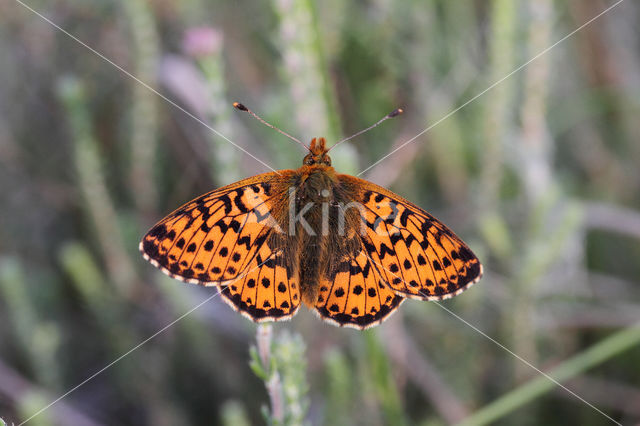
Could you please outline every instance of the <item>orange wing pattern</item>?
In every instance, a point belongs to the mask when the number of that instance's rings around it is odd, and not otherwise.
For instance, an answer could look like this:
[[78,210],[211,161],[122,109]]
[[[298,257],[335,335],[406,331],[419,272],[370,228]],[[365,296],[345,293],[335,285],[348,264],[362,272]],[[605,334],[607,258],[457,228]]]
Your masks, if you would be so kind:
[[449,228],[420,208],[390,191],[366,181],[347,175],[339,175],[339,180],[346,186],[355,190],[360,195],[354,200],[361,204],[361,214],[364,219],[364,233],[361,237],[364,251],[383,277],[385,283],[398,295],[425,300],[440,300],[452,297],[460,293],[479,280],[482,274],[482,266],[477,258],[465,243],[460,240]]
[[140,249],[144,257],[171,277],[187,282],[204,285],[216,285],[224,298],[231,306],[256,321],[286,318],[291,317],[299,307],[300,301],[297,266],[290,256],[285,256],[283,247],[276,246],[273,234],[282,232],[275,218],[279,217],[278,212],[287,207],[286,186],[278,185],[290,171],[259,175],[213,191],[195,199],[176,210],[153,227],[142,239]]
[[320,286],[318,298],[315,308],[317,313],[323,318],[342,326],[347,326],[360,329],[367,328],[379,324],[399,306],[404,299],[393,292],[386,284],[383,277],[378,269],[368,258],[365,252],[361,252],[354,257],[349,257],[338,263],[335,270],[330,274],[332,278],[323,278],[319,281]]
[[296,313],[300,305],[300,291],[296,271],[286,264],[286,259],[282,251],[272,254],[265,244],[259,250],[257,255],[248,266],[243,274],[237,278],[218,285],[219,290],[224,298],[233,308],[249,318],[258,322],[290,318]]

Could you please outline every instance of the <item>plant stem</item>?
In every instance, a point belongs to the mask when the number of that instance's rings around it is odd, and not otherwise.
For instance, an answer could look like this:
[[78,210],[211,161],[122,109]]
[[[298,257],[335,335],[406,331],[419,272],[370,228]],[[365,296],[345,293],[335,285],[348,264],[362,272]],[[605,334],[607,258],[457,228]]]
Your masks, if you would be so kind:
[[[558,382],[563,382],[579,374],[640,343],[640,323],[613,334],[573,357],[565,361],[547,374]],[[520,407],[555,388],[556,384],[544,376],[540,376],[509,392],[476,412],[462,422],[458,426],[482,425],[494,422]]]
[[[131,137],[130,141],[131,151],[131,181],[133,196],[138,208],[145,213],[151,212],[155,209],[158,195],[154,182],[154,168],[157,145],[158,116],[156,95],[140,84],[133,84],[132,89],[132,94],[130,114],[131,124]],[[151,4],[143,0],[127,0],[122,2],[123,11],[128,21],[132,43],[134,74],[143,81],[152,86],[157,86],[156,70],[158,65],[159,49],[159,40]]]
[[100,246],[109,275],[119,292],[128,297],[132,296],[135,279],[135,270],[129,257],[120,228],[119,221],[115,205],[108,190],[97,139],[94,136],[85,90],[82,82],[74,77],[67,77],[59,81],[58,94],[67,114],[74,143],[74,159],[79,189],[83,197],[83,207],[95,230],[96,243]]
[[272,324],[259,324],[256,335],[257,345],[251,348],[251,360],[250,365],[255,374],[264,381],[270,399],[271,409],[262,408],[265,419],[269,425],[300,425],[304,424],[308,403],[306,397],[308,386],[305,375],[306,366],[304,350],[305,346],[300,336],[282,332],[273,340]]

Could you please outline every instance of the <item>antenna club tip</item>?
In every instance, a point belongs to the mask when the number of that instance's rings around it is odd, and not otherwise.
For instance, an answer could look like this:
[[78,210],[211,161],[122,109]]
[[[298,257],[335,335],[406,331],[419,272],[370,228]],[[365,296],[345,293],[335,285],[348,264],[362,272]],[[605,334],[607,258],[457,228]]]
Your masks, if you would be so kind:
[[396,109],[390,113],[388,115],[389,118],[393,118],[397,116],[402,114],[405,111],[401,108],[398,108]]
[[241,103],[237,102],[234,102],[233,105],[233,107],[241,111],[243,111],[248,112],[248,108]]

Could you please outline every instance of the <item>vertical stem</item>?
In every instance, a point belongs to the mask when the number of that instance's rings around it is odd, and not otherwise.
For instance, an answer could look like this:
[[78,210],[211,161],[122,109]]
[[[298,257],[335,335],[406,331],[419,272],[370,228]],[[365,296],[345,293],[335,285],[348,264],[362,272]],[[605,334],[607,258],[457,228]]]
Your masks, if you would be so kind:
[[274,425],[303,425],[308,405],[306,394],[308,387],[305,376],[306,363],[304,343],[299,335],[292,336],[285,332],[281,333],[273,340],[272,324],[260,324],[257,329],[256,346],[251,348],[251,360],[250,365],[256,375],[264,381],[271,402],[271,410],[263,409],[263,413],[268,423]]
[[329,128],[328,102],[323,96],[324,82],[318,48],[319,44],[318,35],[315,30],[313,12],[313,5],[307,0],[274,0],[275,10],[280,20],[280,37],[283,60],[283,66],[282,70],[289,85],[299,128],[315,136],[325,134],[329,138],[335,140],[335,130]]
[[[525,86],[523,107],[521,111],[522,129],[520,152],[521,162],[521,170],[527,196],[532,202],[538,199],[548,190],[552,180],[550,160],[551,150],[551,142],[546,122],[549,64],[549,56],[543,55],[524,69]],[[540,52],[550,45],[552,10],[552,6],[550,0],[541,0],[530,4],[531,19],[528,34],[528,52]]]
[[[502,144],[508,130],[506,126],[508,122],[509,102],[513,93],[514,79],[509,79],[494,88],[488,101],[488,108],[486,121],[484,155],[482,161],[483,168],[481,178],[482,197],[480,207],[485,214],[495,213],[498,200],[498,194],[502,177],[503,157]],[[514,67],[514,43],[516,38],[518,2],[511,0],[493,0],[491,8],[490,63],[490,78],[491,84],[510,72]]]
[[[521,112],[522,125],[519,149],[520,164],[519,169],[523,183],[525,200],[533,217],[537,212],[545,218],[556,199],[550,200],[551,188],[551,170],[549,158],[550,142],[546,124],[546,102],[549,62],[549,56],[544,55],[524,69],[524,100]],[[518,271],[513,278],[518,292],[513,310],[512,335],[514,351],[533,363],[537,364],[536,338],[533,326],[534,308],[532,298],[532,287],[541,275],[546,273],[546,269],[532,268],[532,263],[537,263],[538,253],[531,253],[529,244],[522,255],[523,259],[514,269]],[[528,52],[538,52],[548,46],[551,33],[550,21],[551,5],[548,0],[541,0],[530,6],[531,17],[528,32]],[[545,238],[547,226],[531,228],[531,239],[545,245],[549,244],[557,238]],[[521,364],[516,364],[516,378],[521,381],[531,373],[528,367]],[[523,270],[534,270],[536,274],[524,276]]]
[[109,275],[120,292],[126,296],[131,295],[135,274],[134,269],[123,241],[115,208],[108,192],[100,162],[97,143],[93,136],[83,87],[80,82],[71,77],[62,81],[59,87],[59,93],[66,110],[69,119],[74,141],[74,157],[79,186],[85,202],[84,207],[86,213],[93,225],[96,232],[96,243],[101,247]]
[[70,242],[61,246],[59,250],[59,261],[63,269],[69,275],[71,283],[98,321],[106,339],[114,354],[122,353],[136,343],[136,336],[132,333],[132,329],[124,325],[119,319],[124,317],[122,306],[115,298],[113,292],[109,290],[108,285],[103,276],[91,253],[85,246],[78,242]]
[[[534,325],[535,299],[533,289],[559,260],[564,260],[563,269],[575,272],[578,268],[576,261],[583,258],[582,253],[575,257],[567,247],[572,239],[580,238],[579,232],[582,221],[582,210],[576,203],[563,203],[561,194],[554,183],[551,155],[553,141],[549,134],[546,120],[547,112],[548,77],[550,70],[550,57],[544,54],[524,70],[524,92],[521,114],[522,127],[518,146],[519,158],[518,169],[523,186],[523,194],[529,216],[528,243],[524,248],[520,261],[514,267],[514,286],[518,291],[513,308],[512,336],[514,351],[536,364],[537,352]],[[551,0],[541,0],[530,5],[531,18],[528,33],[528,52],[539,52],[550,44],[552,5]],[[516,377],[521,380],[530,375],[529,369],[520,364],[516,368]],[[584,245],[575,243],[575,248]],[[569,258],[574,267],[567,262]]]
[[[224,63],[223,52],[224,40],[222,32],[216,29],[207,27],[191,28],[184,37],[183,49],[195,59],[204,76],[207,92],[205,97],[208,107],[206,114],[206,118],[211,124],[215,128],[223,134],[233,138],[233,128],[230,117],[232,111],[231,102],[227,101],[225,90],[227,85],[224,73]],[[241,179],[240,166],[240,152],[236,147],[210,132],[206,132],[210,144],[212,177],[217,181],[226,183]]]
[[[131,163],[130,180],[134,194],[133,198],[142,212],[149,212],[155,210],[157,199],[157,194],[154,182],[154,173],[153,168],[157,143],[157,96],[140,84],[133,83],[131,88],[132,92],[131,121]],[[159,43],[153,15],[150,9],[149,3],[144,0],[123,0],[122,6],[129,23],[132,43],[131,50],[134,66],[133,74],[141,80],[154,88],[158,79],[156,74],[159,54]]]
[[[314,4],[308,0],[273,0],[274,9],[279,19],[280,29],[279,37],[283,61],[282,72],[285,81],[290,90],[294,114],[299,128],[307,138],[318,136],[326,136],[329,142],[336,141],[339,130],[338,116],[331,113],[334,103],[332,97],[333,91],[329,85],[322,52],[322,41],[315,20]],[[355,173],[357,165],[355,150],[349,145],[345,144],[339,148],[341,155],[333,157],[334,167],[346,173]]]
[[[510,130],[508,123],[510,123],[510,102],[513,98],[515,79],[507,79],[493,89],[490,98],[485,99],[487,106],[484,134],[484,144],[481,159],[480,190],[478,199],[480,230],[483,234],[489,248],[501,259],[508,259],[511,254],[510,249],[511,242],[503,237],[509,234],[506,229],[506,225],[498,210],[499,194],[503,176],[503,164],[505,159],[503,153],[503,143]],[[512,71],[515,65],[514,46],[516,40],[518,19],[517,8],[519,2],[510,0],[494,0],[491,4],[491,33],[489,37],[490,42],[489,77],[490,84],[496,82]]]
[[52,323],[42,321],[38,314],[38,307],[34,305],[34,301],[28,294],[28,285],[21,262],[14,258],[0,258],[0,295],[6,308],[9,319],[14,330],[13,335],[17,342],[19,350],[25,355],[29,366],[33,369],[35,375],[43,384],[52,389],[61,389],[62,381],[58,369],[51,367],[57,365],[56,354],[60,346],[61,334],[58,326]]
[[[458,2],[445,2],[441,3],[432,1],[423,9],[418,7],[412,17],[417,35],[415,46],[410,56],[411,70],[416,80],[416,92],[419,105],[425,112],[425,123],[434,123],[456,107],[457,97],[464,88],[446,80],[451,79],[456,83],[463,78],[452,78],[455,74],[460,74],[469,80],[473,78],[460,71],[469,68],[462,59],[457,56],[461,49],[469,49],[469,46],[462,46],[454,38],[464,38],[466,31],[454,31],[448,37],[442,33],[442,28],[457,28],[466,30],[472,27],[469,8]],[[468,171],[465,162],[465,143],[471,143],[464,133],[463,122],[455,113],[434,127],[425,135],[429,140],[424,149],[430,149],[432,153],[432,164],[444,197],[448,203],[454,204],[452,210],[463,208],[462,203],[467,203],[468,195]],[[444,67],[448,67],[444,77],[439,69]]]
[[282,387],[278,371],[273,367],[272,356],[272,343],[273,329],[271,324],[260,324],[257,328],[257,333],[256,338],[258,351],[263,367],[267,369],[269,378],[264,382],[270,399],[271,409],[271,416],[273,420],[281,424],[284,419],[284,412],[282,392]]

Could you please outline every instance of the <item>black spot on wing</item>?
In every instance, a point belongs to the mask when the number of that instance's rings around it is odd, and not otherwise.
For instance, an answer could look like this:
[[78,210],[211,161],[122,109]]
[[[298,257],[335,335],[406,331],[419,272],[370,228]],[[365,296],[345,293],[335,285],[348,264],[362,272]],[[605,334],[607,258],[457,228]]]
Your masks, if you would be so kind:
[[176,247],[180,248],[178,249],[183,249],[185,244],[185,240],[184,238],[180,238],[176,244]]
[[405,207],[403,212],[400,217],[400,221],[401,225],[405,228],[407,227],[408,220],[410,213],[409,209]]
[[157,244],[154,243],[153,240],[144,239],[143,241],[143,245],[142,245],[144,253],[146,253],[150,258],[155,259],[158,257],[159,251],[158,253],[158,248]]
[[232,210],[233,206],[230,197],[226,194],[222,195],[217,198],[224,204],[225,215],[229,215]]
[[234,219],[229,223],[228,228],[229,229],[231,229],[237,233],[238,233],[241,227],[241,226],[240,222]]
[[396,309],[403,299],[399,296],[393,296],[393,299],[387,304],[383,304],[378,312],[373,308],[369,313],[362,315],[359,314],[359,310],[357,308],[353,308],[350,313],[339,312],[339,307],[334,304],[327,309],[326,307],[316,307],[316,309],[321,316],[335,321],[341,325],[353,325],[360,328],[364,328],[383,319]]
[[[232,293],[230,287],[223,287],[221,291],[226,300],[230,301],[237,309],[248,314],[253,320],[257,321],[266,318],[279,318],[290,314],[289,310],[285,311],[284,309],[273,307],[272,308],[268,302],[263,303],[262,307],[257,307],[249,297],[246,301],[242,301],[240,293]],[[289,307],[288,303],[283,303],[281,308],[287,308]]]
[[391,248],[386,245],[387,244],[381,243],[379,253],[380,259],[384,259],[384,257],[388,254],[392,256],[395,256],[395,251]]
[[164,239],[165,235],[167,234],[167,230],[165,225],[164,224],[160,224],[151,229],[148,233],[148,236],[153,238],[160,239]]
[[242,200],[242,196],[245,192],[241,189],[238,189],[234,198],[234,203],[241,213],[248,213],[250,210],[244,203]]

